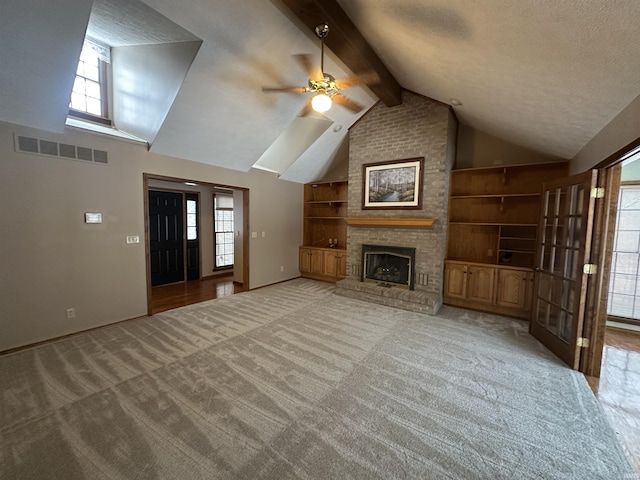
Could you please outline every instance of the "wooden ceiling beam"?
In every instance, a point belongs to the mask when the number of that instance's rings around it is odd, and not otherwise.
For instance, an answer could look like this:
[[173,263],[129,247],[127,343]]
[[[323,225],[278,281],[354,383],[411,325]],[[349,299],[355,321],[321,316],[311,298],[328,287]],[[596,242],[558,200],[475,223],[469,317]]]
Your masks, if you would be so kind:
[[320,24],[327,23],[330,29],[329,34],[325,39],[326,46],[355,74],[359,74],[374,71],[379,75],[380,84],[368,86],[374,94],[388,106],[394,106],[402,103],[401,86],[343,10],[336,0],[281,0],[282,4],[288,8],[299,20],[315,34],[315,27]]

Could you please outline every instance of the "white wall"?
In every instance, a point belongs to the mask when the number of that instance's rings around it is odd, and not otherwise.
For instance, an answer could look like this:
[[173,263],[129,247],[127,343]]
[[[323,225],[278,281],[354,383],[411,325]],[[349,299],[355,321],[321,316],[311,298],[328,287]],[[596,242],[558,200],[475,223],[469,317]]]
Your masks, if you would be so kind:
[[[0,122],[0,209],[2,221],[2,247],[0,251],[0,351],[126,319],[145,315],[147,310],[145,251],[144,244],[126,245],[125,235],[138,235],[144,239],[144,203],[143,173],[250,188],[249,226],[252,231],[260,232],[256,239],[250,239],[250,289],[299,276],[297,248],[302,238],[302,185],[280,180],[275,176],[255,171],[244,173],[149,153],[145,145],[127,142],[68,128],[63,136]],[[14,152],[13,132],[43,139],[106,150],[109,156],[109,165]],[[103,224],[89,226],[83,222],[85,212],[102,212]],[[67,308],[76,308],[76,318],[66,319]]]

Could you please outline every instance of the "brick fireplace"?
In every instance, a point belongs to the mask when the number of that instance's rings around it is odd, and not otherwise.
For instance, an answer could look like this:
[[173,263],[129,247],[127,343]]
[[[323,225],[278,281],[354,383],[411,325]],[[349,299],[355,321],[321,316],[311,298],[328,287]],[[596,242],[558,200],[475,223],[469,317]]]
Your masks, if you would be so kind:
[[[449,179],[455,156],[457,123],[448,106],[404,90],[402,105],[387,107],[380,101],[349,130],[349,183],[347,225],[347,278],[338,282],[336,292],[341,295],[423,313],[435,313],[441,307],[444,263],[446,252]],[[418,210],[363,210],[363,165],[370,163],[424,157],[422,207]],[[414,278],[414,289],[389,286],[389,282],[364,282],[363,245],[415,249]]]

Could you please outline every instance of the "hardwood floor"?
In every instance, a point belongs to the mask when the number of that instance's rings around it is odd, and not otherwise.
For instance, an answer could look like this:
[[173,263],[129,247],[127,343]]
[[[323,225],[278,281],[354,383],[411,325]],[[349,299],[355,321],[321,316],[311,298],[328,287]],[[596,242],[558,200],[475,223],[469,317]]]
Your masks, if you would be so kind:
[[233,275],[226,275],[224,276],[212,277],[205,279],[152,287],[151,310],[153,314],[179,307],[239,293],[245,290],[242,285],[233,283]]
[[588,382],[602,406],[630,461],[640,477],[640,333],[612,328],[606,328],[601,378],[587,377]]

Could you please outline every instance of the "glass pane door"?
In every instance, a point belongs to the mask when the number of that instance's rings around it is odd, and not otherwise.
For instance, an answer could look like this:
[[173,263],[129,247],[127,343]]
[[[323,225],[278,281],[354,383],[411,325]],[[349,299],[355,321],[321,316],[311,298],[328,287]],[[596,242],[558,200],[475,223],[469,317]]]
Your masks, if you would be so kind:
[[582,321],[584,313],[584,302],[580,301],[586,292],[583,269],[584,257],[589,255],[591,238],[591,221],[593,217],[593,203],[590,196],[591,190],[595,183],[595,172],[588,173],[553,182],[545,185],[541,200],[541,211],[536,266],[536,290],[531,327],[531,333],[573,368],[577,368],[578,359],[577,338],[582,329]]

